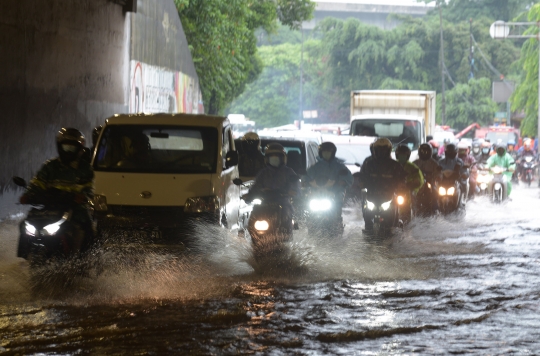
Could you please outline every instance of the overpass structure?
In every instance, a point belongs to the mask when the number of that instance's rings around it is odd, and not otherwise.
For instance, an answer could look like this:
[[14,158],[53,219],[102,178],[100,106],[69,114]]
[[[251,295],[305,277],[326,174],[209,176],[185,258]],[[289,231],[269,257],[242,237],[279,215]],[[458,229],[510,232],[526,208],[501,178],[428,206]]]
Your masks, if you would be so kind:
[[374,25],[383,29],[391,29],[397,26],[400,21],[389,17],[390,14],[409,15],[415,17],[421,17],[426,15],[428,11],[434,8],[434,4],[428,4],[418,3],[414,0],[318,0],[314,0],[316,7],[313,20],[303,23],[303,28],[310,30],[314,28],[319,22],[328,17],[332,17],[340,19],[355,18],[366,24]]

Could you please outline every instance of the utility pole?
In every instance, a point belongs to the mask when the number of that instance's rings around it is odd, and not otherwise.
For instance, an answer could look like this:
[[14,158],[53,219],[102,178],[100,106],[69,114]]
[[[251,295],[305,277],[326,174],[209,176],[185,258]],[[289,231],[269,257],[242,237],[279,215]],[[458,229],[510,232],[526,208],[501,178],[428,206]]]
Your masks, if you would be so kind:
[[441,113],[442,125],[445,125],[445,75],[444,52],[443,32],[442,19],[442,12],[441,3],[439,3],[440,26],[440,46],[441,68],[442,90],[442,102],[441,100],[442,108]]
[[472,42],[472,19],[471,17],[469,21],[470,23],[470,52],[469,57],[470,69],[469,80],[474,78],[474,48]]
[[299,113],[299,128],[302,128],[303,112],[303,57],[304,41],[304,37],[303,24],[301,24],[301,31],[302,37],[301,48],[301,52],[300,73],[300,84]]

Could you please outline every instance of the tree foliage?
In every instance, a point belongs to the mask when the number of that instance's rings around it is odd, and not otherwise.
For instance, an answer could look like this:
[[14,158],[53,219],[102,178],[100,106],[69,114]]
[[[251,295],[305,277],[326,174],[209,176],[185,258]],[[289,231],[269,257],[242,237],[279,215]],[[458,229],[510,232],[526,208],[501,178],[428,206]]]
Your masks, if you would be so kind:
[[[528,9],[535,2],[530,0],[478,0],[474,1],[468,0],[450,0],[444,1],[438,0],[436,4],[441,4],[443,8],[445,19],[452,22],[468,21],[470,19],[476,19],[481,17],[485,17],[494,20],[510,21]],[[430,3],[434,0],[416,0],[420,2]],[[433,11],[432,15],[438,17],[438,11]]]
[[[513,110],[525,110],[525,116],[521,126],[522,134],[526,134],[532,136],[537,136],[538,128],[538,122],[539,70],[539,44],[537,39],[529,39],[524,44],[521,51],[522,54],[520,64],[523,69],[523,74],[521,82],[516,89],[511,98]],[[535,4],[529,12],[528,19],[531,23],[540,21],[540,4]],[[532,27],[524,33],[527,34],[538,34],[538,27]]]
[[277,19],[291,28],[297,28],[302,21],[310,19],[315,5],[309,0],[261,0],[257,1],[247,0],[174,0],[176,4],[191,51],[199,79],[206,111],[212,114],[221,113],[228,104],[245,90],[246,84],[256,79],[262,70],[262,63],[257,53],[255,30],[262,28],[266,31],[271,32],[277,29]]

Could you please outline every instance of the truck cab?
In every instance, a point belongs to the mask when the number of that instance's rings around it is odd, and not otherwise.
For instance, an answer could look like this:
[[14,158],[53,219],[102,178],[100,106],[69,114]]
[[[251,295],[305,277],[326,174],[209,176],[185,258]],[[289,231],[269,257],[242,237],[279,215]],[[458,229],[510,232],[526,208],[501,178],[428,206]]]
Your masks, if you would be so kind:
[[208,222],[232,229],[237,228],[240,200],[240,190],[232,181],[238,177],[238,158],[229,121],[223,117],[207,115],[181,114],[135,114],[131,115],[116,115],[106,120],[101,131],[94,151],[92,163],[95,173],[95,190],[94,207],[99,225],[104,228],[117,230],[126,228],[159,230],[168,236],[176,236],[180,231],[185,230],[195,221]]

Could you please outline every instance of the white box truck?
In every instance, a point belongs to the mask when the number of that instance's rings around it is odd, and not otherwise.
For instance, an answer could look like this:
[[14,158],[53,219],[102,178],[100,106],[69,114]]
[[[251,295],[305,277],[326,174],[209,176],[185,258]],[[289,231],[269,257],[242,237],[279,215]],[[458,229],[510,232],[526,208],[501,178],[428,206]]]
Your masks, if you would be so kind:
[[[351,100],[350,135],[384,137],[390,139],[395,148],[400,144],[407,144],[413,151],[417,151],[420,144],[426,142],[426,136],[434,134],[435,128],[436,91],[388,90],[360,90],[351,92]],[[412,154],[411,160],[415,159],[416,154]]]

